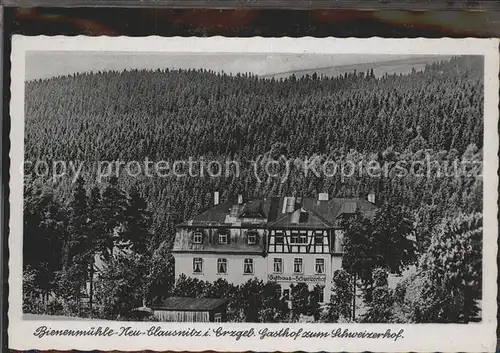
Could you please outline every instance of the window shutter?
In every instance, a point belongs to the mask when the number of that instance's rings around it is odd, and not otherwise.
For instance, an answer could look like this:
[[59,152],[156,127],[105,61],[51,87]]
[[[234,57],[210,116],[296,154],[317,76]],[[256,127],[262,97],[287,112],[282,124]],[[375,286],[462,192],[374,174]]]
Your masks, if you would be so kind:
[[253,231],[255,232],[256,238],[256,244],[260,244],[260,234],[257,230]]
[[227,233],[227,244],[231,244],[231,239],[232,233],[228,228]]

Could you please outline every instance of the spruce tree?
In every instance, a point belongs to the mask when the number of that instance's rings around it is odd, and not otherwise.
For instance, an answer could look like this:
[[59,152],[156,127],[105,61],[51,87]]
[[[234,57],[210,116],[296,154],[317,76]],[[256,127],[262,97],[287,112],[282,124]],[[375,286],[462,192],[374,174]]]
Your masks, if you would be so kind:
[[124,222],[120,236],[119,242],[120,246],[130,249],[137,256],[137,270],[139,274],[143,306],[146,306],[146,302],[150,286],[150,282],[148,278],[148,273],[151,267],[152,243],[151,229],[152,225],[151,213],[147,209],[147,203],[135,186],[131,191],[127,202],[124,217]]
[[146,255],[149,251],[149,247],[151,240],[151,235],[150,231],[152,224],[151,212],[148,209],[147,202],[139,192],[137,188],[133,187],[130,193],[125,209],[123,230],[120,234],[121,238],[121,243],[136,253]]
[[91,244],[91,251],[89,267],[89,278],[90,282],[89,299],[90,311],[92,315],[92,308],[93,310],[94,282],[95,263],[97,255],[101,260],[103,257],[103,252],[105,248],[102,244],[105,244],[105,219],[103,218],[102,207],[102,201],[100,189],[95,185],[91,190],[88,200],[89,220],[89,236]]
[[103,238],[101,244],[101,249],[100,251],[105,261],[108,261],[113,255],[113,250],[119,239],[119,233],[124,221],[126,202],[125,196],[119,187],[117,176],[112,176],[102,194],[102,218],[104,219],[103,230]]
[[81,294],[80,292],[86,283],[88,271],[92,256],[92,245],[89,230],[89,212],[87,202],[87,194],[84,186],[85,182],[84,177],[79,177],[76,182],[76,186],[74,190],[73,197],[68,207],[69,209],[69,263],[67,263],[62,275],[68,282],[73,282],[71,286],[76,293],[73,293],[73,297],[79,302]]

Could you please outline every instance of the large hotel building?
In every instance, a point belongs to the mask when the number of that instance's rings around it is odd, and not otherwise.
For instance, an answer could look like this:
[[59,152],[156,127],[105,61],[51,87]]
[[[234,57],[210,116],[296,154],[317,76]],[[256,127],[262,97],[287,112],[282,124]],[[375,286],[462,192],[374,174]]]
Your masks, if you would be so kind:
[[270,197],[245,201],[239,196],[236,202],[220,203],[217,191],[214,196],[214,206],[206,210],[178,227],[172,252],[175,258],[175,270],[176,278],[182,274],[202,280],[212,282],[221,277],[234,284],[241,284],[252,278],[276,282],[280,285],[284,297],[289,298],[291,284],[302,282],[308,284],[310,291],[316,284],[325,287],[319,301],[328,301],[331,293],[331,281],[334,271],[341,268],[343,233],[341,225],[342,218],[352,215],[358,210],[370,218],[377,208],[373,194],[368,195],[368,200],[361,198],[329,198],[328,194],[322,193],[316,198],[286,197]]

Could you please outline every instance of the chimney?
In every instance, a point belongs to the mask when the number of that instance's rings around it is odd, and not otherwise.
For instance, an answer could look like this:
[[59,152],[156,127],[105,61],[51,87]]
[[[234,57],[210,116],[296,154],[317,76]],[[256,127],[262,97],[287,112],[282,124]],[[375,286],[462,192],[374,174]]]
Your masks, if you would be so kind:
[[288,197],[287,200],[286,211],[287,213],[292,212],[295,210],[295,197]]
[[241,204],[239,205],[243,204],[243,196],[242,194],[238,194],[238,204]]
[[219,192],[217,191],[215,192],[214,193],[214,205],[218,205],[219,203]]
[[319,193],[318,196],[318,201],[327,201],[329,200],[329,196],[328,193]]
[[283,204],[282,213],[286,213],[293,212],[295,209],[295,197],[284,197]]
[[374,204],[375,204],[376,199],[375,196],[375,192],[372,191],[368,194],[367,199],[368,201]]

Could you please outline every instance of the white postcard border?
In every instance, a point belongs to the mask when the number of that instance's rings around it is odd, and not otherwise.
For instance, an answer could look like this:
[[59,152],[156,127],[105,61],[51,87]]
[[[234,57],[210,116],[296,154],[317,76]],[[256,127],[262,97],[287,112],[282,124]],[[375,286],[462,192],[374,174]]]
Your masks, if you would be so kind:
[[[496,261],[498,225],[497,215],[498,181],[498,101],[499,41],[495,39],[424,39],[387,39],[377,38],[359,39],[311,38],[235,38],[213,37],[206,38],[158,37],[135,38],[123,37],[86,37],[44,36],[30,37],[15,35],[12,39],[11,70],[10,194],[9,275],[9,348],[18,350],[35,349],[123,350],[226,351],[297,351],[385,351],[451,352],[462,351],[475,352],[494,351],[496,342],[497,282],[497,266]],[[26,51],[91,51],[213,53],[287,53],[364,54],[479,55],[484,55],[485,62],[484,97],[484,162],[483,313],[483,322],[462,325],[456,324],[275,324],[229,323],[220,324],[88,321],[22,321],[22,239],[24,124],[24,87]],[[331,331],[338,328],[354,331],[369,331],[384,332],[389,329],[394,332],[404,329],[403,338],[397,340],[373,339],[313,339],[267,338],[262,340],[258,337],[236,339],[211,336],[202,338],[134,337],[52,337],[36,338],[33,333],[42,324],[54,329],[87,329],[91,327],[108,326],[117,330],[122,326],[131,326],[135,329],[145,330],[152,326],[160,326],[164,329],[196,328],[204,330],[221,326],[227,329],[255,328],[256,332],[265,327],[272,329],[288,327],[292,330],[304,329]]]

